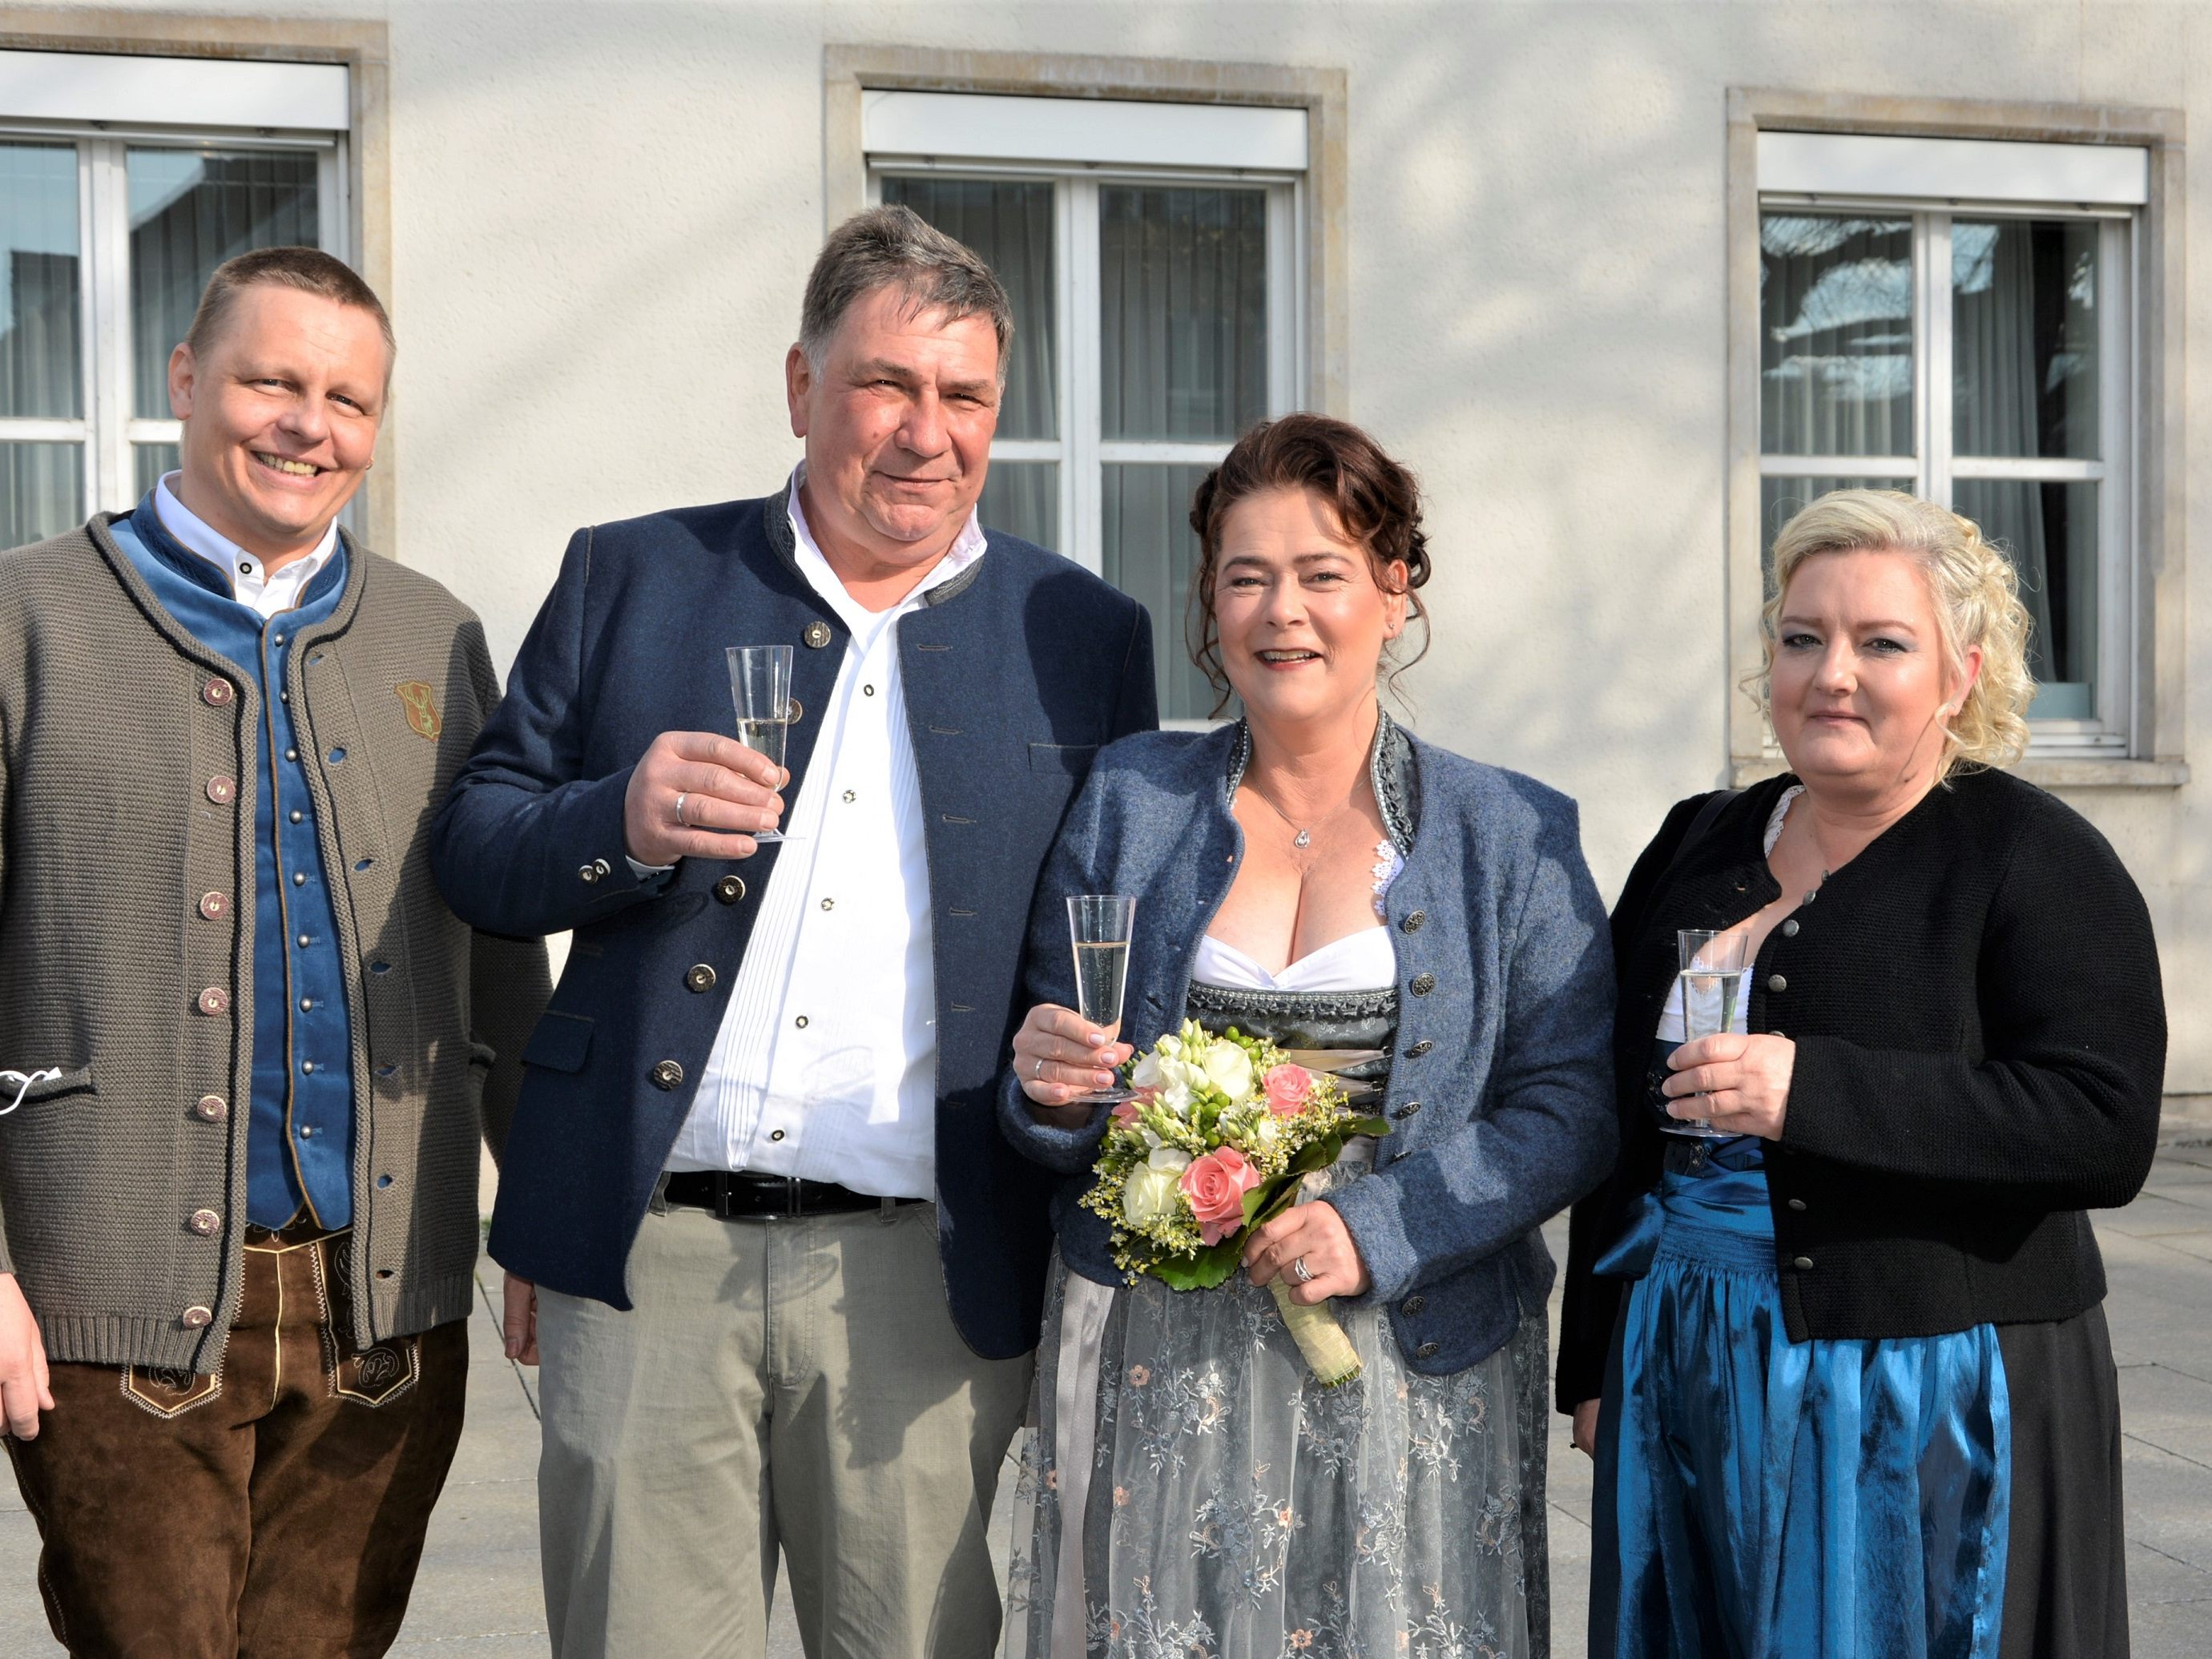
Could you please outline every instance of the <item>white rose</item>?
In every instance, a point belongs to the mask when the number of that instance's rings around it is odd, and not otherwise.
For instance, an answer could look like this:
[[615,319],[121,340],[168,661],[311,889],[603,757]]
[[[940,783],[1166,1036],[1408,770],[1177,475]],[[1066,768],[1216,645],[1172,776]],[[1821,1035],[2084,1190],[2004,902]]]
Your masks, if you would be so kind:
[[1177,1147],[1163,1145],[1150,1152],[1146,1166],[1154,1170],[1167,1171],[1178,1177],[1188,1168],[1193,1160],[1191,1154]]
[[1180,1172],[1148,1164],[1132,1170],[1126,1179],[1121,1207],[1125,1217],[1133,1225],[1141,1226],[1171,1215],[1182,1199],[1178,1183]]
[[1146,1054],[1139,1060],[1132,1073],[1132,1084],[1136,1088],[1143,1090],[1159,1090],[1165,1086],[1165,1073],[1158,1050]]
[[1205,1056],[1206,1078],[1232,1103],[1242,1103],[1252,1096],[1255,1080],[1249,1056],[1240,1046],[1224,1040],[1215,1044]]

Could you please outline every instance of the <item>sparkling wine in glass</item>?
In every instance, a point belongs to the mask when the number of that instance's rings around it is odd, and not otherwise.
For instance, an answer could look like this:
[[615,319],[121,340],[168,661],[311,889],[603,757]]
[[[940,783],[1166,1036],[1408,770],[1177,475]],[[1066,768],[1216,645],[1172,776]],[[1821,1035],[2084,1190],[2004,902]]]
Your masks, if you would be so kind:
[[[761,647],[730,647],[726,651],[737,719],[737,738],[741,744],[763,756],[780,769],[783,765],[791,714],[790,687],[793,653],[789,644]],[[752,839],[760,843],[781,842],[785,838],[780,830],[770,829],[752,833]]]
[[[1745,971],[1748,966],[1748,935],[1741,931],[1691,930],[1678,930],[1678,970],[1674,992],[1682,1014],[1684,1043],[1733,1030],[1745,988]],[[1709,1119],[1670,1119],[1661,1127],[1664,1132],[1692,1138],[1729,1139],[1732,1132],[1715,1128]]]
[[[1079,1011],[1085,1020],[1102,1030],[1113,1030],[1121,1020],[1127,963],[1133,922],[1134,899],[1122,895],[1073,896],[1066,900],[1074,963]],[[1133,1098],[1132,1091],[1117,1085],[1076,1097],[1079,1103],[1114,1103]]]

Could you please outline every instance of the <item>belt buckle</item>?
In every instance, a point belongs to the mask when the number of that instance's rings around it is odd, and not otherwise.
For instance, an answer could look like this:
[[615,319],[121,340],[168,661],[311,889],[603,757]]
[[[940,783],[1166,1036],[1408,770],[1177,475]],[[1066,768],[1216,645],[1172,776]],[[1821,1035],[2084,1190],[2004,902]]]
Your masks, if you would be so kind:
[[732,1204],[732,1178],[726,1173],[716,1172],[714,1181],[714,1212],[718,1219],[726,1222],[735,1218]]
[[785,1214],[787,1218],[803,1218],[804,1210],[801,1178],[793,1176],[784,1176],[782,1179],[784,1185]]

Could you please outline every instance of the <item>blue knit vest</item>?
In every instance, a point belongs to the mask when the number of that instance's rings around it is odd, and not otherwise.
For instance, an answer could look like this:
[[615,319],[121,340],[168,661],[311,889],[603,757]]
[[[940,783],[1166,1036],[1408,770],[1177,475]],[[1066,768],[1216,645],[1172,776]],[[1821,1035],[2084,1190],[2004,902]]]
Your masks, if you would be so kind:
[[248,1133],[247,1220],[264,1227],[279,1228],[302,1212],[326,1228],[349,1226],[352,1213],[352,1043],[331,890],[304,769],[285,681],[286,659],[301,629],[330,617],[344,592],[349,559],[343,542],[293,608],[268,619],[234,599],[225,577],[210,563],[182,547],[161,525],[150,492],[131,515],[112,525],[115,540],[180,626],[259,688],[264,714],[258,736],[260,787],[254,792],[257,890],[252,955],[253,989],[252,1085]]

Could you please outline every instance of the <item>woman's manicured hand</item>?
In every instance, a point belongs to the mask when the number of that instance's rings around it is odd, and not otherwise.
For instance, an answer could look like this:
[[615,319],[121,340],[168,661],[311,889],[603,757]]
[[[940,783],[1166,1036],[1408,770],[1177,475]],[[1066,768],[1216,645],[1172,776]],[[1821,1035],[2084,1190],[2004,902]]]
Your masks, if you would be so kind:
[[1024,1091],[1043,1121],[1069,1122],[1078,1127],[1090,1117],[1088,1109],[1069,1106],[1079,1096],[1113,1085],[1114,1070],[1131,1055],[1130,1046],[1117,1042],[1118,1025],[1099,1027],[1084,1020],[1076,1011],[1049,1004],[1033,1007],[1012,1042],[1012,1060]]
[[1723,1033],[1684,1044],[1674,1051],[1668,1060],[1673,1073],[1663,1085],[1670,1115],[1678,1119],[1709,1119],[1716,1129],[1778,1141],[1783,1133],[1794,1065],[1795,1042],[1778,1035]]
[[[1290,1295],[1293,1302],[1310,1305],[1333,1297],[1351,1297],[1364,1293],[1372,1283],[1357,1245],[1339,1212],[1325,1201],[1297,1205],[1257,1230],[1249,1242],[1243,1260],[1254,1285],[1263,1288],[1279,1276],[1291,1285]],[[1302,1257],[1311,1279],[1301,1281],[1292,1264]]]

